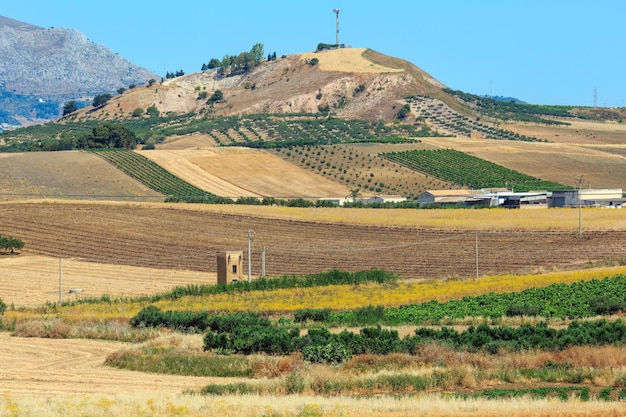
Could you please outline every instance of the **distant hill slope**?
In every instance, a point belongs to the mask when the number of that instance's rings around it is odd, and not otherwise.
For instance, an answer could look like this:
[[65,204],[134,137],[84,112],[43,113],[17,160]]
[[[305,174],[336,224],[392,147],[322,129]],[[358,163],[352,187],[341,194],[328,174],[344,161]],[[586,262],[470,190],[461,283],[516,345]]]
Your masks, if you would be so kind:
[[[395,118],[404,98],[411,95],[428,95],[439,98],[458,108],[462,106],[455,99],[442,91],[444,85],[414,65],[404,60],[390,57],[365,48],[346,48],[313,53],[294,54],[272,61],[267,61],[245,74],[223,77],[215,70],[185,75],[148,86],[127,91],[109,101],[108,105],[95,110],[87,109],[72,116],[73,119],[88,118],[130,118],[135,110],[154,106],[163,114],[178,114],[194,112],[198,114],[231,115],[269,113],[317,113],[324,108],[334,115],[343,118],[347,118],[390,121]],[[212,103],[207,100],[218,89],[224,94],[224,100]]]
[[96,94],[115,91],[121,87],[127,88],[131,84],[142,84],[153,78],[159,78],[155,74],[130,62],[116,54],[107,47],[93,43],[77,30],[69,29],[42,28],[0,16],[0,85],[0,124],[26,124],[54,119],[59,116],[60,108],[66,100],[89,100]]

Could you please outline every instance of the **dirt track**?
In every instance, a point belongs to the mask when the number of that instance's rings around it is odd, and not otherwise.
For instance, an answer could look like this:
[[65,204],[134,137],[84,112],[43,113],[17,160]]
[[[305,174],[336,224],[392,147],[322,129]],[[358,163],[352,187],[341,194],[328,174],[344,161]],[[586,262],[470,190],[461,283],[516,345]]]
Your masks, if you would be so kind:
[[68,204],[41,203],[24,205],[10,204],[0,205],[3,233],[23,239],[28,253],[100,263],[177,270],[216,272],[215,252],[225,250],[245,250],[247,246],[247,230],[253,230],[252,274],[257,276],[261,271],[261,249],[266,247],[266,270],[268,275],[313,273],[334,268],[352,271],[374,268],[387,269],[408,278],[472,277],[476,275],[476,240],[478,236],[479,275],[529,272],[541,269],[579,267],[592,263],[617,262],[626,258],[626,231],[586,231],[582,240],[574,232],[480,232],[341,224],[332,224],[270,219],[162,206],[138,205]]

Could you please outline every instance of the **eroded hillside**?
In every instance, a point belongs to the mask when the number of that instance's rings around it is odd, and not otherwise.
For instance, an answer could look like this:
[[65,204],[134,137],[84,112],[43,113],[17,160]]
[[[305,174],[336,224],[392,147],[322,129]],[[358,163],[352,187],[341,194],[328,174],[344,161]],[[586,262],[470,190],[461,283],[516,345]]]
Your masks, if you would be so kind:
[[[292,55],[263,63],[249,73],[221,78],[216,71],[200,72],[133,89],[113,98],[106,106],[77,113],[68,119],[99,118],[130,118],[136,109],[146,110],[149,106],[155,106],[161,114],[194,112],[200,114],[227,115],[266,113],[316,113],[325,108],[338,117],[388,121],[394,118],[403,99],[410,95],[428,94],[445,97],[441,90],[444,86],[431,76],[406,61],[389,57],[361,47]],[[212,102],[208,99],[217,89],[223,93],[224,100]]]

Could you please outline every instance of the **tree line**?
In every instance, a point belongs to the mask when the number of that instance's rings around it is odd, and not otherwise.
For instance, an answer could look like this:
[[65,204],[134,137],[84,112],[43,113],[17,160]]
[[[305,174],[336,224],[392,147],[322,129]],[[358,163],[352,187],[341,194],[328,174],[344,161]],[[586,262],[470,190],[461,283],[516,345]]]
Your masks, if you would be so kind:
[[[250,52],[241,52],[237,55],[230,55],[226,54],[221,60],[217,58],[211,58],[207,64],[203,64],[201,70],[204,71],[213,69],[217,69],[219,76],[224,76],[224,77],[242,74],[246,73],[258,66],[262,61],[264,57],[264,44],[258,43],[252,46]],[[272,54],[269,54],[267,60],[276,60],[276,51]]]

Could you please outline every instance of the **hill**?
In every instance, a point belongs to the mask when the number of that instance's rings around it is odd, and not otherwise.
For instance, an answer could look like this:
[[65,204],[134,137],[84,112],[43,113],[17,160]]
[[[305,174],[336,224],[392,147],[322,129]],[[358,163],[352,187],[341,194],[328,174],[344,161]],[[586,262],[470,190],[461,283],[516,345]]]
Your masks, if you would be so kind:
[[[450,96],[442,93],[443,85],[434,78],[407,61],[388,57],[372,50],[360,48],[349,48],[310,53],[296,54],[263,63],[249,72],[232,76],[224,77],[214,70],[172,78],[145,88],[134,89],[114,98],[101,108],[84,110],[73,115],[65,120],[129,118],[136,108],[144,110],[153,105],[163,114],[181,114],[186,113],[209,114],[218,116],[265,113],[316,113],[326,106],[336,117],[388,121],[393,119],[401,106],[399,102],[409,95],[428,94],[441,97],[454,103]],[[206,98],[217,90],[224,92],[224,99],[214,103],[208,103]]]
[[160,78],[153,73],[132,63],[116,54],[107,47],[93,43],[77,30],[58,28],[42,28],[0,16],[0,57],[0,126],[11,127],[52,120],[60,116],[63,103],[70,100],[82,101],[88,104],[95,95],[101,93],[111,93],[120,88],[127,88],[132,84],[142,84],[153,78]]

